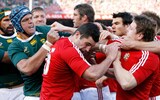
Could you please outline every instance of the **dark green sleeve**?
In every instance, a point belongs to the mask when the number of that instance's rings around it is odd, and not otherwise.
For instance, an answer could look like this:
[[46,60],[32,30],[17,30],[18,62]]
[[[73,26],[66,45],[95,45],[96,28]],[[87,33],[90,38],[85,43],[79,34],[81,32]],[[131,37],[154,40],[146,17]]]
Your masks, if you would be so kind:
[[[50,26],[36,26],[36,31],[46,34],[48,33],[51,28]],[[62,36],[67,37],[71,35],[71,34],[67,32],[58,32],[60,36],[60,37],[64,37]]]
[[71,34],[67,32],[58,32],[60,37],[64,37],[62,36],[67,37],[71,35]]
[[16,66],[19,61],[23,59],[27,59],[28,57],[24,52],[22,48],[21,49],[22,46],[16,42],[14,42],[11,44],[10,45],[8,48],[8,53],[9,57],[14,65]]
[[46,25],[44,26],[36,26],[36,31],[40,32],[44,34],[46,34],[50,31],[51,27]]
[[0,49],[0,61],[2,61],[5,51]]

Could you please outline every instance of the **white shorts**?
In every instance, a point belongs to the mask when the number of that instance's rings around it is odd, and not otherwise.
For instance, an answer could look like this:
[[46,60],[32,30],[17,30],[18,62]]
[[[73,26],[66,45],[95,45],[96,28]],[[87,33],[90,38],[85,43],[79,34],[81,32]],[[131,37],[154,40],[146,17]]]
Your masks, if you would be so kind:
[[116,92],[110,92],[112,99],[112,100],[116,100]]
[[[84,100],[98,100],[98,95],[97,88],[91,87],[92,88],[87,88],[80,91],[81,99]],[[108,86],[102,88],[103,100],[113,100],[111,98],[110,91]]]
[[9,88],[0,88],[0,100],[23,100],[24,98],[23,90],[23,86],[20,86],[20,87],[8,89]]
[[27,96],[25,96],[24,100],[40,100],[40,97]]
[[81,100],[81,97],[80,92],[75,92],[74,91],[73,96],[71,100]]
[[160,100],[160,95],[155,97],[150,97],[149,100]]

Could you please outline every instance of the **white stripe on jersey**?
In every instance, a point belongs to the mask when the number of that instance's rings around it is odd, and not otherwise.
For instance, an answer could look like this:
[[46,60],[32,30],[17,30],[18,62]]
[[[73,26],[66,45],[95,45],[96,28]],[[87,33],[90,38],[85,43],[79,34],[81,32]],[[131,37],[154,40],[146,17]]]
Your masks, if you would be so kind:
[[143,66],[148,58],[149,55],[149,51],[142,51],[142,57],[140,58],[138,63],[133,65],[131,69],[129,70],[132,74],[133,73],[138,69],[139,69],[140,66]]
[[71,41],[68,37],[69,40],[72,44],[74,48],[75,48],[78,53],[79,55],[80,53],[80,56],[90,67],[91,65],[84,57],[82,53],[76,45],[72,42]]

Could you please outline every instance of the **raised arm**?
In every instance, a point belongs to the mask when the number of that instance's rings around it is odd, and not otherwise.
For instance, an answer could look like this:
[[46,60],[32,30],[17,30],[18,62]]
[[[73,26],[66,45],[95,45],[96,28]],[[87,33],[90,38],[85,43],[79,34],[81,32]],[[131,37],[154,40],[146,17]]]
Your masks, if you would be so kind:
[[125,37],[125,35],[121,41],[122,43],[122,48],[127,49],[132,49],[143,50],[147,50],[158,54],[159,56],[160,54],[160,41],[145,42],[141,41],[136,41],[128,37]]
[[17,67],[19,70],[27,75],[31,75],[33,74],[38,70],[45,59],[47,54],[49,50],[53,43],[54,44],[59,38],[59,37],[58,33],[55,33],[52,28],[47,35],[47,40],[39,50],[32,56],[27,59],[23,59],[21,60],[17,63]]
[[51,26],[55,31],[66,32],[71,33],[69,34],[73,34],[76,30],[78,28],[76,28],[65,26],[57,22],[54,22]]

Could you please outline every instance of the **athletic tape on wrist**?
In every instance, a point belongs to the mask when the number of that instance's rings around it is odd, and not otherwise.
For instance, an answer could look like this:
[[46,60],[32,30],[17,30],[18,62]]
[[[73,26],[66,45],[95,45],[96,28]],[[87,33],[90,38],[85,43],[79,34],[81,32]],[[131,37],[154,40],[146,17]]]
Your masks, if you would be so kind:
[[53,44],[48,41],[44,42],[48,44],[51,46]]
[[42,46],[42,47],[48,51],[50,51],[50,47],[44,43]]

